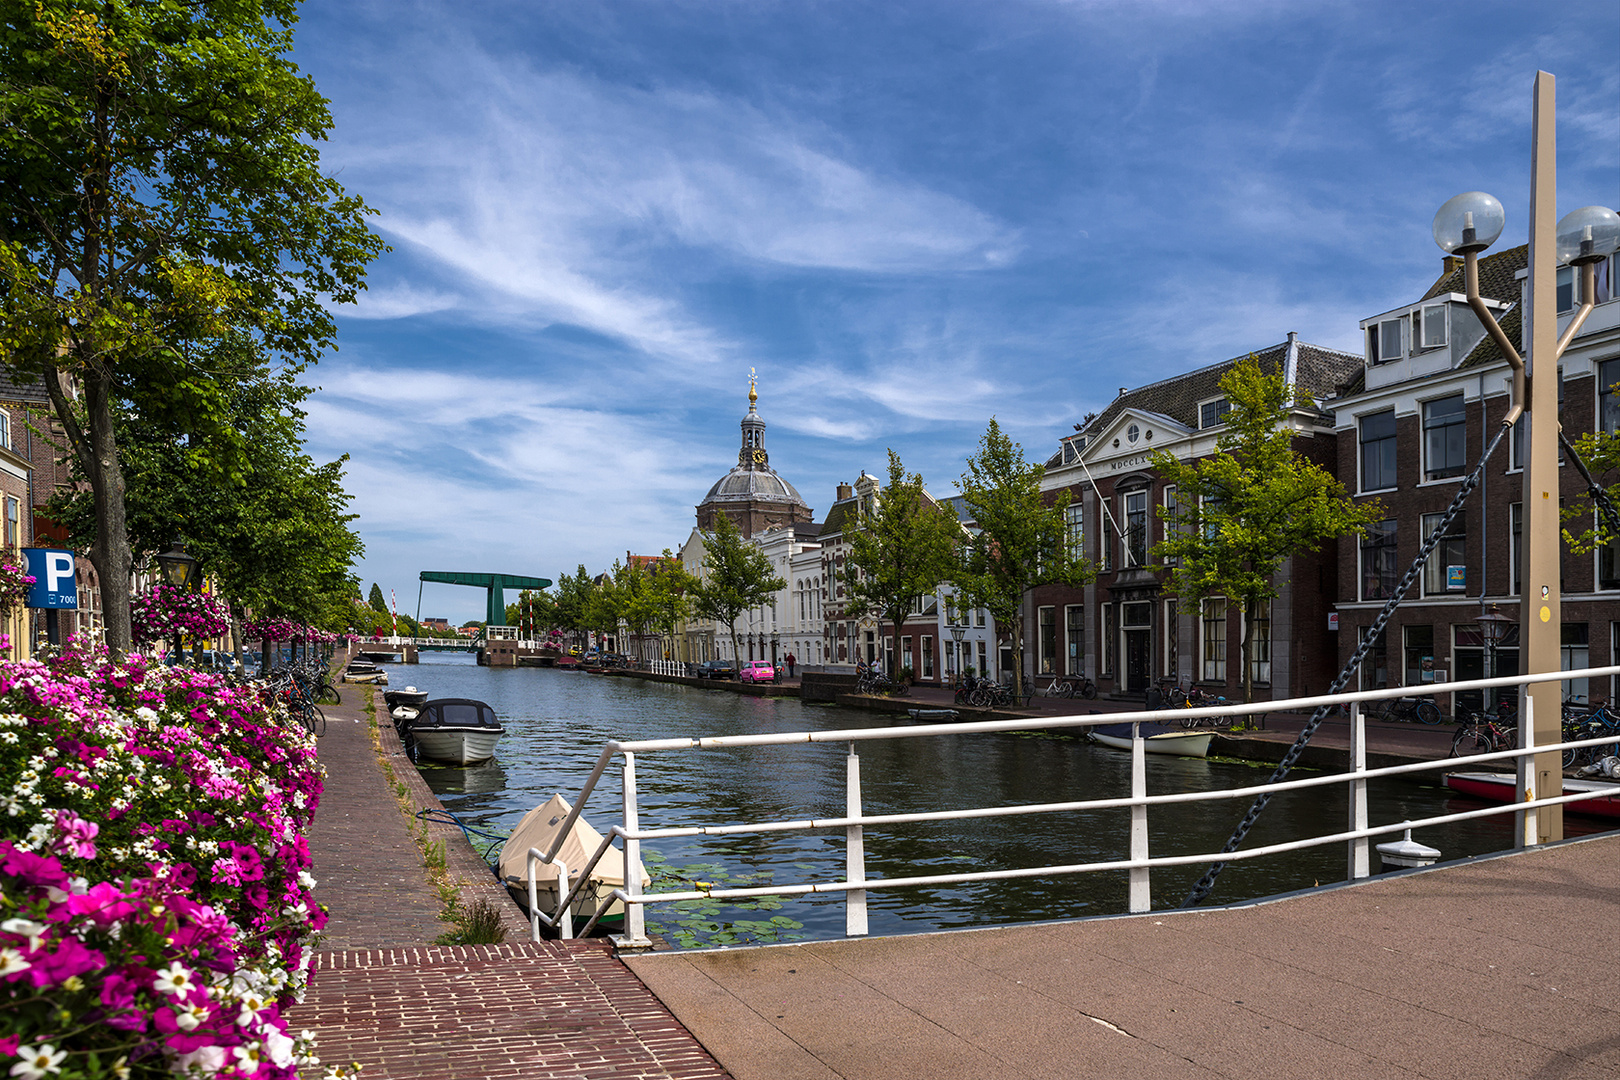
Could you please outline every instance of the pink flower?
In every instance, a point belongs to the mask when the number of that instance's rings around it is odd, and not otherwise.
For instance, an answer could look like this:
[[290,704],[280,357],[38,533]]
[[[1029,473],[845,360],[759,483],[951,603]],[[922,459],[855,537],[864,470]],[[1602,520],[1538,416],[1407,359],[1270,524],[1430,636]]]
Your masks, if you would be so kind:
[[53,846],[55,850],[64,851],[78,858],[94,859],[98,851],[92,840],[99,834],[99,826],[80,817],[71,810],[57,810],[55,821],[58,837]]
[[87,948],[73,936],[65,936],[54,944],[54,951],[43,951],[32,958],[33,964],[27,975],[35,987],[42,988],[61,984],[73,976],[82,976],[106,967],[106,957],[101,953]]

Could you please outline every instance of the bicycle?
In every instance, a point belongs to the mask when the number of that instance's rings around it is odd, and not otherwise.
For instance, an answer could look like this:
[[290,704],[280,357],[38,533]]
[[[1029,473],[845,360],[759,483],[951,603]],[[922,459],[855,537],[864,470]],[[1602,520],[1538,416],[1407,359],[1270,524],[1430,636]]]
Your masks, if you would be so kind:
[[1043,696],[1069,698],[1078,696],[1088,699],[1095,699],[1097,691],[1095,684],[1083,674],[1069,678],[1057,676],[1040,692]]
[[1516,726],[1502,724],[1502,716],[1481,712],[1464,714],[1461,725],[1453,737],[1450,757],[1465,757],[1510,749],[1517,746]]
[[1174,679],[1167,677],[1162,677],[1158,682],[1157,686],[1160,696],[1160,708],[1189,708],[1188,694],[1180,688],[1179,684]]
[[1433,726],[1441,723],[1443,718],[1438,707],[1431,698],[1405,697],[1388,699],[1382,710],[1378,713],[1378,718],[1384,722],[1410,722],[1414,720],[1425,725]]

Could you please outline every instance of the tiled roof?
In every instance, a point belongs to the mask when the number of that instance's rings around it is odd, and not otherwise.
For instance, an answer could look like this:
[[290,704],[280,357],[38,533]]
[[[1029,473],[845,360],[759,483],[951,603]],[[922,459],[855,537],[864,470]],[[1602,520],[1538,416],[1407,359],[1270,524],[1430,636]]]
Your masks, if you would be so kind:
[[[1231,368],[1250,354],[1244,354],[1201,369],[1128,391],[1117,397],[1088,424],[1085,430],[1095,433],[1103,430],[1125,409],[1162,415],[1190,429],[1199,427],[1198,403],[1221,396],[1219,382]],[[1298,342],[1297,384],[1320,402],[1333,394],[1337,386],[1359,370],[1363,362],[1361,356]],[[1254,352],[1264,372],[1279,372],[1286,358],[1289,343],[1285,342]],[[1046,462],[1049,467],[1061,464],[1061,450]]]
[[856,507],[859,499],[851,498],[835,502],[828,511],[826,519],[820,528],[818,535],[822,537],[841,534],[843,532],[851,511]]
[[[1528,266],[1528,245],[1522,245],[1479,258],[1480,293],[1482,297],[1516,304],[1521,299],[1521,287],[1516,275]],[[1437,280],[1421,299],[1427,299],[1450,293],[1465,294],[1463,259],[1452,258],[1454,265]]]
[[[1488,334],[1483,339],[1458,366],[1458,370],[1473,368],[1505,361],[1505,356],[1493,337]],[[1522,337],[1522,305],[1517,304],[1504,314],[1498,314],[1498,322],[1509,341],[1523,354],[1524,348]]]
[[0,401],[6,401],[33,404],[50,404],[50,398],[39,376],[21,374],[6,368],[0,367]]

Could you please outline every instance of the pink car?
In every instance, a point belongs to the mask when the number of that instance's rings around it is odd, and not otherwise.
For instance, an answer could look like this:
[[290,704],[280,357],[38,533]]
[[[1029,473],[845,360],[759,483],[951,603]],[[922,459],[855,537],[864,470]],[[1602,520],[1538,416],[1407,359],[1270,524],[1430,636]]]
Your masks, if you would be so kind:
[[742,668],[738,676],[740,682],[763,683],[771,683],[778,682],[780,678],[779,671],[771,661],[757,660],[746,663]]

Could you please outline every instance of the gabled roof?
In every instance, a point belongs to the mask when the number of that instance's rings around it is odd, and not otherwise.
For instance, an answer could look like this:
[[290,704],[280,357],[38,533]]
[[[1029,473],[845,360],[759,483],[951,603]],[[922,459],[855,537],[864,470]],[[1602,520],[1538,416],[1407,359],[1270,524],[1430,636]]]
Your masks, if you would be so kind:
[[841,534],[848,523],[852,522],[854,517],[853,511],[858,507],[859,499],[854,497],[835,502],[828,512],[825,520],[816,534],[821,537]]

